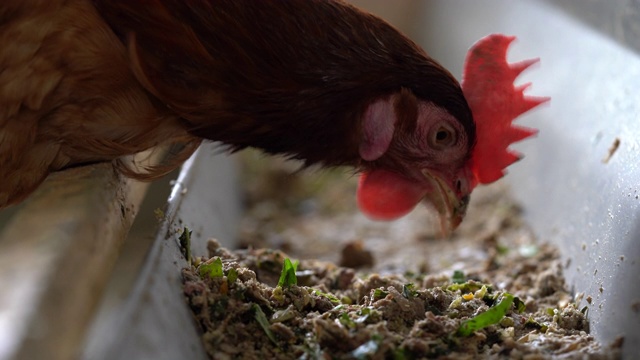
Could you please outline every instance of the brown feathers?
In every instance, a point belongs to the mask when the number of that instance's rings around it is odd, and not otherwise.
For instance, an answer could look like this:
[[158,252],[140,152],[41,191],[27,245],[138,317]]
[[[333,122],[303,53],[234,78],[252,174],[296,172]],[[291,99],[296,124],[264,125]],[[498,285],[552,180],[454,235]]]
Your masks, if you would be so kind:
[[99,16],[89,1],[25,1],[18,2],[24,6],[18,7],[12,1],[0,3],[0,157],[0,208],[22,200],[52,171],[79,164],[100,161],[110,161],[124,155],[132,154],[161,143],[194,139],[181,129],[176,116],[149,95],[131,73],[125,47]]
[[[19,5],[0,3],[0,177],[12,179],[8,186],[0,187],[0,208],[21,199],[38,185],[49,172],[88,162],[115,160],[125,175],[151,180],[176,167],[193,152],[202,139],[221,141],[235,151],[249,146],[303,160],[308,164],[349,165],[358,168],[386,166],[401,173],[414,165],[398,162],[407,144],[420,143],[420,139],[405,141],[404,136],[414,138],[419,104],[430,103],[456,119],[469,135],[468,149],[475,138],[472,117],[456,79],[412,42],[382,20],[339,1],[317,0],[139,0],[23,0]],[[165,143],[181,143],[185,147],[168,162],[141,174],[116,159]],[[361,119],[373,103],[399,120],[397,131],[384,117],[375,119],[364,138]],[[398,98],[391,108],[384,101]],[[368,152],[364,161],[358,149]],[[381,136],[375,132],[378,128],[387,132]]]
[[136,77],[145,87],[181,116],[188,131],[196,136],[223,142],[236,149],[253,146],[270,153],[283,153],[311,164],[360,166],[361,161],[358,151],[361,136],[361,118],[366,107],[378,98],[386,97],[405,88],[422,98],[451,109],[453,115],[470,121],[470,114],[457,82],[446,70],[429,58],[412,42],[382,20],[338,1],[293,0],[289,1],[209,0],[178,1],[160,0],[143,2],[120,0],[97,0],[96,4],[102,15],[128,47]]

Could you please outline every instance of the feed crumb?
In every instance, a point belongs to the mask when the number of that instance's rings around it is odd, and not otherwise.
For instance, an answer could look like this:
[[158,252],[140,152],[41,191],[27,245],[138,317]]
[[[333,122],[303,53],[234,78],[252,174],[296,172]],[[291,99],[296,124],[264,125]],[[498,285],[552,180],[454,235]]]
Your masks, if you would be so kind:
[[607,164],[616,152],[618,149],[620,145],[620,139],[616,137],[613,142],[611,146],[608,150],[608,152],[606,156],[602,160],[603,164]]
[[374,259],[373,255],[370,250],[365,249],[364,243],[360,240],[356,240],[348,243],[343,247],[339,264],[342,266],[356,269],[359,268],[372,267],[374,264]]

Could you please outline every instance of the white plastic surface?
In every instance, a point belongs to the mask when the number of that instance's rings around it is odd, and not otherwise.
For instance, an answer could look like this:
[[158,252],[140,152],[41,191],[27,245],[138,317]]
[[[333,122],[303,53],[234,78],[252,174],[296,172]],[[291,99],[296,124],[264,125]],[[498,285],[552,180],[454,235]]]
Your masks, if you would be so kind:
[[216,155],[219,151],[213,143],[202,145],[185,164],[169,198],[164,220],[159,228],[157,236],[131,294],[121,306],[112,310],[113,314],[91,333],[82,357],[86,359],[104,360],[119,359],[192,359],[207,359],[195,322],[182,293],[181,269],[188,265],[180,251],[177,240],[184,226],[193,231],[191,244],[194,255],[205,255],[207,238],[215,236],[224,246],[232,247],[240,215],[240,200],[236,182],[235,161],[231,157]]

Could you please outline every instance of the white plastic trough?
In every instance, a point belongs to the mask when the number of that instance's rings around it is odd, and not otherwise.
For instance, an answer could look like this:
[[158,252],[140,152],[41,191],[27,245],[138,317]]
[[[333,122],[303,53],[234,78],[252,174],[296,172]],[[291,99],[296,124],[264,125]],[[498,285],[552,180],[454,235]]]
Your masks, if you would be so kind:
[[522,124],[539,128],[539,136],[515,147],[527,155],[525,159],[511,168],[507,177],[515,197],[524,205],[526,218],[541,240],[550,240],[559,247],[566,262],[565,275],[573,290],[592,297],[589,313],[592,334],[605,345],[623,334],[625,358],[636,358],[640,352],[640,48],[640,3],[636,1],[585,2],[573,1],[481,1],[443,0],[430,3],[430,16],[425,19],[427,40],[442,36],[446,45],[435,47],[431,54],[446,63],[449,69],[461,69],[465,49],[482,34],[499,32],[518,36],[518,41],[511,46],[510,57],[514,61],[535,57],[542,58],[541,66],[523,73],[522,78],[533,82],[530,94],[552,96],[550,106],[523,118]]
[[[560,247],[566,262],[566,277],[574,290],[594,298],[589,311],[592,333],[604,344],[623,334],[625,358],[633,358],[640,350],[640,267],[640,169],[638,165],[640,146],[640,55],[570,16],[551,3],[532,1],[485,1],[442,0],[428,2],[402,1],[412,11],[393,12],[434,57],[458,74],[467,48],[482,35],[499,32],[518,36],[509,54],[514,61],[541,56],[543,64],[523,76],[534,83],[531,94],[552,96],[551,105],[524,118],[520,123],[541,129],[538,138],[516,146],[527,155],[524,161],[512,167],[507,179],[524,208],[527,219],[542,240],[551,240]],[[180,269],[186,265],[177,245],[175,233],[185,225],[192,229],[195,255],[204,254],[206,238],[215,237],[231,247],[241,211],[232,158],[217,156],[211,144],[201,148],[185,165],[170,195],[165,214],[139,272],[132,274],[133,284],[119,301],[106,301],[103,296],[115,259],[147,189],[145,185],[117,177],[109,165],[81,168],[52,176],[26,204],[0,215],[0,359],[65,359],[76,357],[87,359],[207,359],[181,291]],[[639,12],[638,3],[627,8],[614,1],[611,6]],[[611,146],[617,139],[619,146],[606,162]]]

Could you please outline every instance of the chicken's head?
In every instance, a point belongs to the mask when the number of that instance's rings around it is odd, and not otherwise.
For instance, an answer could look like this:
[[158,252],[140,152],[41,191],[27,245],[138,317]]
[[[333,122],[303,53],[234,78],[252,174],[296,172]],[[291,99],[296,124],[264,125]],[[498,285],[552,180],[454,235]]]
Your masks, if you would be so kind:
[[[360,154],[364,161],[371,161],[373,165],[362,173],[357,192],[358,206],[370,218],[381,220],[393,220],[406,214],[422,201],[428,203],[440,213],[443,234],[447,235],[459,225],[465,215],[471,192],[477,184],[494,182],[503,176],[505,168],[519,159],[520,155],[508,149],[510,144],[535,134],[535,130],[513,126],[512,121],[521,114],[549,99],[524,96],[523,91],[528,86],[514,87],[513,82],[520,73],[538,60],[525,61],[509,65],[506,60],[507,47],[515,38],[502,35],[490,35],[477,42],[469,51],[465,64],[461,89],[471,113],[468,119],[460,116],[460,110],[455,117],[450,110],[430,102],[425,102],[402,91],[389,97],[380,99],[369,105],[363,116],[363,134],[360,146]],[[413,116],[415,125],[408,130],[397,124],[405,124],[400,116]],[[416,110],[406,115],[407,108]]]

